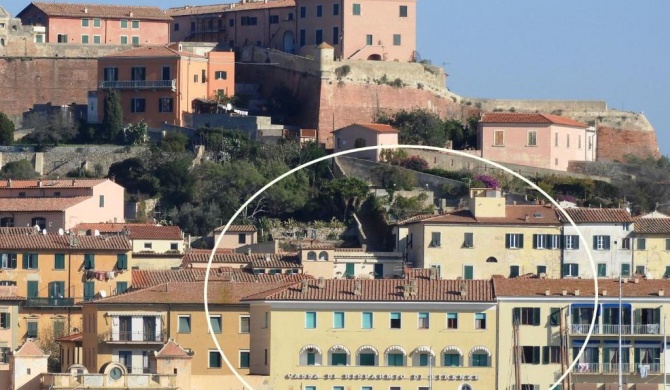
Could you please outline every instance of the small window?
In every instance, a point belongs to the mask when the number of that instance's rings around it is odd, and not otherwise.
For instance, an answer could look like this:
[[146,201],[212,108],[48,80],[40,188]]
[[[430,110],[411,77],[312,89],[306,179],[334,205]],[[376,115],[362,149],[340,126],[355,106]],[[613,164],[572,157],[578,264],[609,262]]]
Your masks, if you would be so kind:
[[353,15],[357,15],[355,16],[361,15],[361,4],[357,3],[354,3],[352,9],[353,7],[352,11]]
[[250,352],[248,351],[240,351],[239,366],[239,368],[249,368],[250,366]]
[[447,329],[458,329],[458,313],[447,313]]
[[464,233],[464,242],[463,247],[466,248],[473,248],[474,246],[474,237],[473,233],[469,232],[465,232],[467,233]]
[[227,78],[227,72],[225,71],[216,71],[215,74],[215,79],[218,80],[226,80]]
[[152,242],[145,242],[143,246],[144,249],[148,249],[151,250],[152,248]]
[[407,17],[408,15],[408,7],[404,5],[400,5],[402,6],[399,6],[399,17]]
[[169,113],[173,112],[173,98],[159,98],[158,102],[159,104],[159,109],[158,111],[162,113]]
[[537,131],[528,131],[527,146],[537,146]]
[[123,19],[121,20],[120,21],[120,28],[123,29],[127,29],[128,27],[128,20]]
[[401,46],[402,42],[401,44],[402,39],[401,38],[401,34],[393,34],[393,45],[396,46]]
[[128,43],[128,37],[126,36],[120,36],[120,44],[123,45],[127,45]]
[[441,247],[441,233],[439,232],[432,232],[431,235],[431,240],[428,247],[437,248]]
[[27,253],[23,254],[23,269],[38,269],[38,254],[36,253]]
[[222,333],[222,319],[220,315],[211,315],[210,318],[210,323],[212,330],[213,333]]
[[474,279],[474,266],[470,265],[465,265],[463,268],[463,278],[466,280],[470,280]]
[[61,253],[57,253],[56,255],[55,253],[54,269],[58,270],[62,270],[65,269],[65,254]]
[[93,27],[100,28],[101,26],[101,20],[100,18],[96,18],[94,19],[93,20]]
[[630,250],[631,248],[631,238],[623,238],[622,241],[622,249],[625,250]]
[[423,313],[418,313],[418,328],[421,329],[429,329],[430,325],[430,320],[429,313],[425,312],[421,312]]
[[498,130],[494,131],[494,146],[504,146],[504,132],[501,130]]
[[196,73],[193,77],[193,82],[196,83],[198,82],[199,78],[197,74]]
[[540,364],[540,346],[521,346],[521,362],[527,364]]
[[646,250],[646,238],[637,238],[637,250]]
[[510,268],[509,278],[515,278],[519,276],[520,274],[520,266],[516,265],[511,265]]
[[238,234],[238,244],[246,244],[246,234],[242,233]]
[[560,322],[560,318],[561,310],[560,308],[555,308],[555,307],[550,309],[550,326],[559,326]]
[[373,35],[369,34],[367,35],[366,36],[366,45],[371,46],[369,45],[373,45]]
[[390,314],[390,328],[393,329],[401,329],[401,313],[397,312],[393,312],[391,313]]
[[222,360],[219,351],[215,351],[209,350],[208,368],[221,368],[222,366]]
[[547,271],[547,267],[544,265],[538,265],[537,268],[537,275],[538,277],[543,274],[546,275]]
[[81,26],[84,27],[89,27],[90,19],[85,18],[81,20]]
[[622,263],[621,266],[621,276],[630,276],[631,270],[631,265],[628,263]]
[[600,263],[598,264],[597,265],[597,276],[601,278],[607,277],[607,264],[605,263]]
[[509,233],[511,234],[506,234],[506,248],[511,249],[520,249],[524,247],[523,244],[523,234],[517,233]]
[[540,308],[528,307],[521,308],[513,308],[513,321],[516,322],[518,321],[520,325],[525,325],[540,326]]
[[593,237],[593,249],[596,250],[609,250],[610,248],[610,236],[606,235],[597,235]]
[[37,338],[38,336],[38,322],[36,321],[31,320],[27,322],[27,330],[26,337],[29,338]]
[[135,45],[139,45],[140,43],[139,36],[133,36],[132,39],[132,44]]
[[343,329],[344,327],[345,316],[344,312],[334,312],[333,315],[333,328],[338,329]]
[[333,15],[335,16],[339,15],[340,12],[339,3],[335,3],[334,5],[333,3]]
[[250,331],[250,316],[244,315],[240,317],[240,333],[249,333]]
[[371,312],[363,312],[362,315],[362,319],[361,328],[364,329],[372,329],[373,327],[373,313]]
[[299,11],[300,17],[301,18],[305,18],[306,16],[306,7],[302,6],[301,6]]
[[484,313],[475,313],[475,329],[486,329],[486,314]]
[[316,8],[316,16],[318,17],[322,17],[323,15],[323,9],[322,5],[317,5]]
[[105,199],[104,195],[99,195],[99,206],[100,208],[104,208],[105,206]]
[[305,328],[308,329],[315,329],[316,327],[316,312],[306,312],[305,315]]
[[561,364],[561,351],[560,346],[544,346],[543,357],[543,364]]
[[140,27],[140,21],[138,20],[133,20],[132,23],[132,28],[135,29],[139,29]]
[[89,36],[87,35],[82,35],[81,38],[81,43],[84,44],[89,44]]
[[635,269],[635,274],[638,275],[646,275],[646,267],[644,266],[636,266]]
[[579,236],[577,235],[566,235],[564,238],[564,244],[565,242],[564,248],[568,250],[578,250],[579,248]]
[[174,31],[179,31],[179,23],[175,23],[174,26]]
[[179,244],[177,243],[171,243],[170,245],[170,249],[171,251],[175,251],[179,250]]
[[180,315],[178,318],[178,333],[184,333],[186,334],[191,333],[191,319],[190,315]]
[[578,277],[579,275],[579,264],[575,263],[564,263],[562,269],[563,277]]

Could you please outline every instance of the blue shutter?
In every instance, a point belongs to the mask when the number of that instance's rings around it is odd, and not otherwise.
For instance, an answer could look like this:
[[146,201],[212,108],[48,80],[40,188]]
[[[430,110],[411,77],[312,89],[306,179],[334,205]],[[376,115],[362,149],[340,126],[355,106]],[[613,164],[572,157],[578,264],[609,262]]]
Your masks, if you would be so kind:
[[610,248],[610,236],[604,236],[604,249],[609,250]]
[[506,246],[504,247],[509,248],[510,248],[510,242],[511,234],[506,234],[505,236],[505,240]]

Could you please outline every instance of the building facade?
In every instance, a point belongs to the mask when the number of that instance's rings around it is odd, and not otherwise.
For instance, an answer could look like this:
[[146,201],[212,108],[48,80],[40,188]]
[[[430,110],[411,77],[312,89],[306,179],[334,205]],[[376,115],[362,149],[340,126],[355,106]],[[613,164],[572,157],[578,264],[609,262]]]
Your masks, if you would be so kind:
[[[334,152],[338,152],[368,146],[398,145],[398,133],[400,132],[389,125],[379,124],[354,124],[332,131],[335,138],[334,145]],[[382,150],[369,150],[348,155],[348,156],[370,160],[376,162],[380,162]]]
[[46,2],[32,2],[17,15],[24,25],[42,26],[46,27],[44,43],[81,44],[150,45],[165,44],[169,42],[169,30],[172,19],[157,7],[129,6],[89,4],[52,3]]
[[223,236],[222,238],[221,235],[225,226],[219,227],[213,231],[215,248],[226,249],[235,249],[249,245],[257,244],[258,240],[257,231],[253,225],[231,225]]
[[670,218],[636,218],[634,224],[634,246],[632,242],[633,252],[633,259],[632,269],[637,273],[639,272],[653,278],[670,278]]
[[402,276],[404,268],[403,252],[380,252],[368,251],[363,248],[336,248],[328,246],[305,246],[299,252],[300,262],[303,267],[303,272],[316,278],[322,277],[328,279],[380,279],[398,277]]

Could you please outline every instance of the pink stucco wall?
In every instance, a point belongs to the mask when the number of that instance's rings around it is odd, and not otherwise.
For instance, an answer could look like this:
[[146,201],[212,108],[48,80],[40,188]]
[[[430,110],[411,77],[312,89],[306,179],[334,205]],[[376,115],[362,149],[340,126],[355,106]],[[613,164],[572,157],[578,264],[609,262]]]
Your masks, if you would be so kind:
[[[99,222],[124,222],[124,197],[125,189],[119,185],[111,181],[106,181],[93,188],[93,196],[90,198],[68,209],[65,214],[64,229],[69,229],[82,222],[94,223]],[[104,196],[104,207],[100,203],[100,196]]]
[[[343,128],[333,133],[335,138],[334,145],[335,152],[353,149],[358,138],[365,140],[365,146],[390,145],[398,145],[398,133],[386,133],[378,132],[355,124]],[[381,150],[369,150],[350,154],[349,156],[378,162],[380,159]]]
[[[569,161],[589,161],[586,129],[576,127],[555,125],[511,124],[493,124],[485,123],[480,125],[479,138],[479,146],[483,157],[495,161],[558,170],[567,171]],[[503,145],[495,145],[495,134],[498,130],[503,132]],[[528,145],[529,132],[536,131],[536,146]]]

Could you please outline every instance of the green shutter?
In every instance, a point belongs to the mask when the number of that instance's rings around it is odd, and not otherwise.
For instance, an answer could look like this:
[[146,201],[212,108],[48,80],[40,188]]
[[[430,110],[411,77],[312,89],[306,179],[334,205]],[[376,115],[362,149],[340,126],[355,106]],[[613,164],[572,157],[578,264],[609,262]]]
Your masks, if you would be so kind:
[[510,244],[511,234],[506,234],[506,248],[510,249]]
[[524,247],[524,234],[519,234],[519,246],[517,247],[522,248]]
[[603,348],[603,363],[607,364],[610,363],[610,348]]
[[580,240],[578,235],[574,235],[573,238],[573,247],[575,250],[579,250]]
[[29,267],[29,263],[28,256],[29,258],[28,254],[24,253],[23,255],[22,253],[22,268],[24,269],[28,269]]
[[635,348],[634,351],[634,363],[636,367],[640,362],[640,350],[639,348]]
[[117,294],[121,294],[125,292],[127,290],[128,286],[128,282],[117,282],[116,285],[116,290]]
[[641,320],[641,309],[635,309],[634,316],[634,325],[640,325],[642,321]]
[[567,264],[563,264],[562,267],[562,276],[565,277],[565,276],[569,276],[569,265]]
[[579,275],[579,264],[575,264],[573,265],[575,273],[575,275],[573,276],[578,277]]
[[544,346],[542,347],[543,351],[543,356],[542,363],[545,364],[549,364],[549,360],[550,350],[548,346]]
[[540,235],[536,234],[533,234],[533,249],[537,249],[538,245],[538,236]]
[[540,325],[540,314],[541,312],[540,308],[533,308],[533,324],[536,325]]
[[464,266],[464,279],[469,280],[473,279],[473,266]]
[[597,236],[593,236],[593,249],[596,250],[598,246],[597,245]]
[[123,270],[128,269],[127,259],[127,255],[125,254],[118,254],[117,257],[117,269],[119,270]]
[[9,268],[14,269],[18,268],[17,267],[17,254],[15,253],[11,253],[9,254],[10,258],[10,264]]
[[93,298],[95,294],[94,283],[95,282],[84,282],[84,300],[89,300]]
[[604,239],[604,247],[607,251],[608,250],[610,249],[610,236],[605,236]]
[[513,320],[513,324],[516,322],[520,322],[521,314],[521,309],[519,308],[513,308],[513,312],[512,314]]
[[27,284],[27,292],[28,298],[33,298],[38,297],[38,282],[36,281],[28,281]]
[[553,326],[558,326],[560,322],[560,317],[561,309],[559,308],[551,308],[550,317],[550,325]]
[[666,266],[665,272],[664,276],[666,277],[670,277],[670,266]]
[[538,346],[534,346],[533,349],[533,364],[540,364],[541,359],[540,354],[540,347]]
[[653,309],[652,316],[653,316],[652,320],[652,324],[660,324],[660,309],[656,308],[657,309]]
[[65,254],[60,253],[56,253],[58,254],[55,254],[55,259],[54,268],[57,269],[62,270],[60,269],[65,269]]

